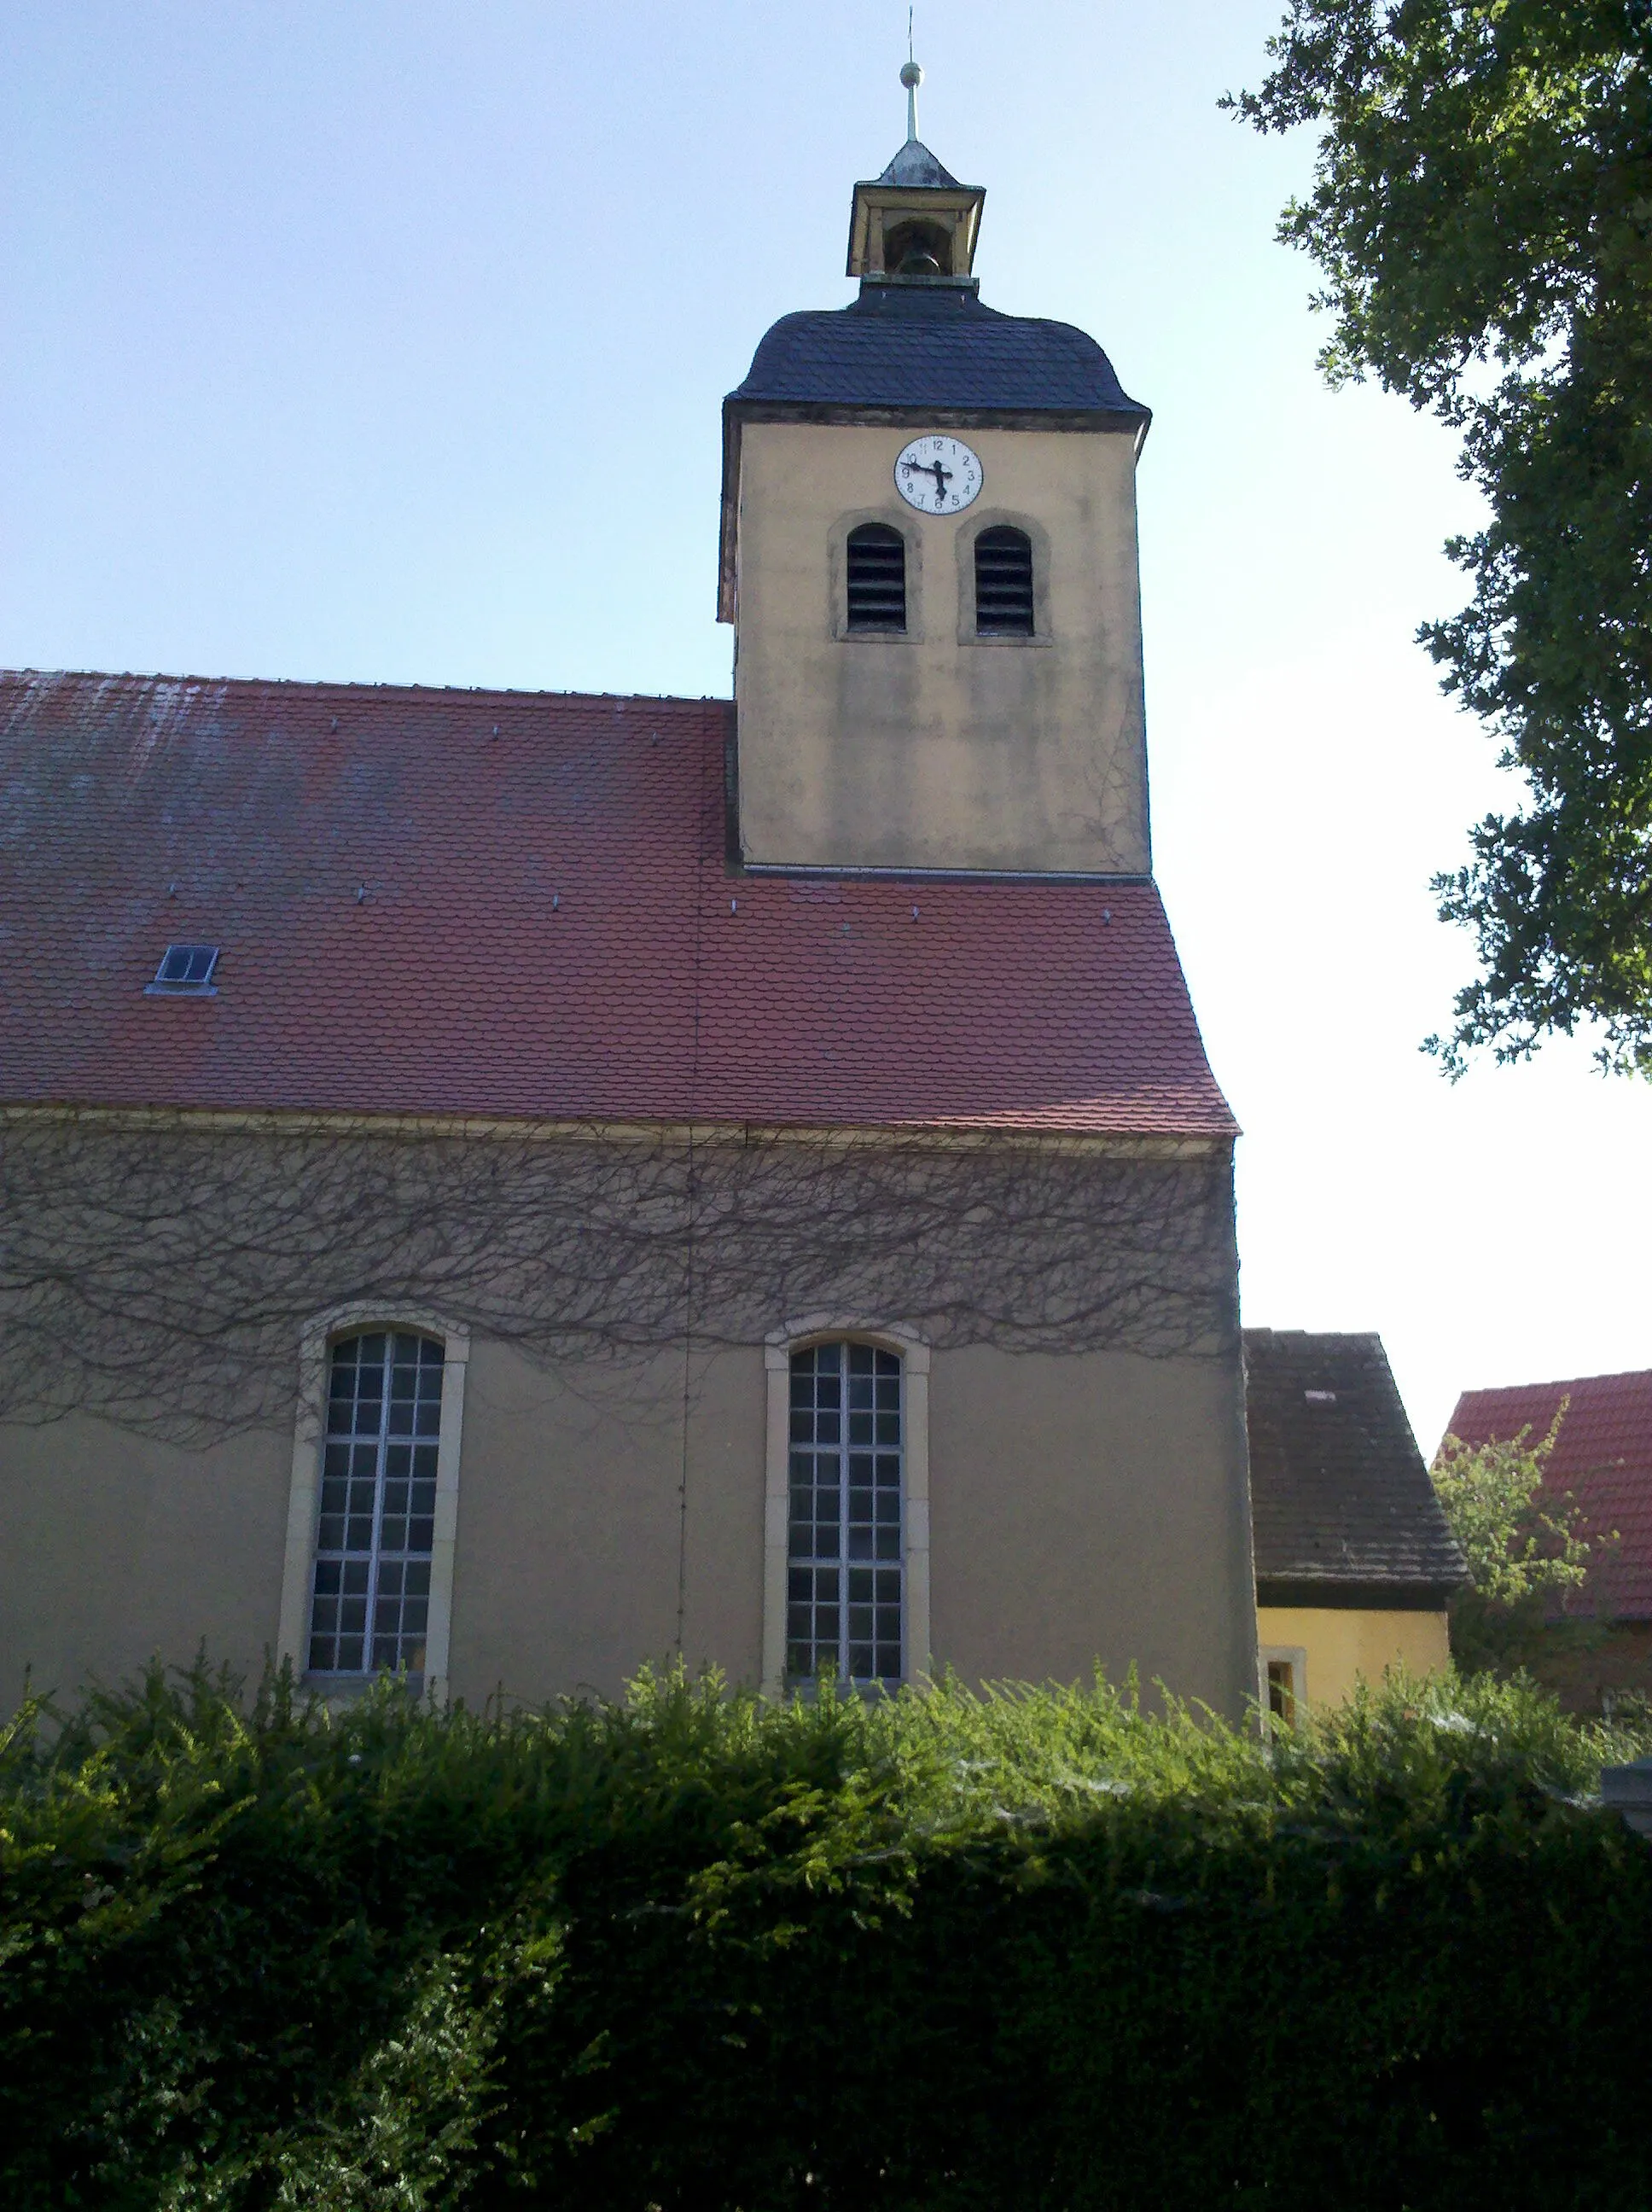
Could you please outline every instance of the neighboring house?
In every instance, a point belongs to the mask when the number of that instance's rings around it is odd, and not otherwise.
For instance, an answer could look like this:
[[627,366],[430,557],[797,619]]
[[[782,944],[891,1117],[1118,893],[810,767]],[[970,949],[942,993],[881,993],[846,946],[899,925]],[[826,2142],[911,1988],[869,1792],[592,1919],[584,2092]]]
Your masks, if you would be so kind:
[[[6,1153],[0,1328],[0,1699],[208,1650],[246,1668],[271,1650],[331,1694],[386,1667],[465,1697],[616,1689],[640,1664],[675,1654],[775,1692],[818,1675],[890,1686],[949,1663],[971,1679],[1141,1673],[1236,1716],[1254,1689],[1256,1644],[1231,1193],[1234,1121],[1208,1067],[1149,860],[1134,477],[1148,419],[1092,339],[1066,325],[987,310],[971,272],[981,201],[914,140],[854,195],[848,307],[784,318],[726,404],[720,611],[738,636],[734,702],[21,673],[0,690],[0,1092]],[[647,437],[615,474],[647,529]]]
[[1444,1520],[1377,1335],[1245,1329],[1244,1340],[1259,1635],[1270,1704],[1283,1713],[1304,1698],[1317,1705],[1341,1700],[1361,1677],[1374,1681],[1392,1664],[1425,1673],[1448,1662],[1447,1608],[1451,1594],[1466,1581],[1465,1563]]
[[1547,1434],[1564,1403],[1566,1408],[1545,1473],[1545,1490],[1560,1498],[1570,1495],[1581,1512],[1584,1534],[1603,1543],[1582,1589],[1567,1598],[1566,1615],[1593,1623],[1600,1633],[1545,1662],[1543,1669],[1572,1703],[1594,1707],[1625,1689],[1652,1693],[1652,1370],[1463,1393],[1450,1419],[1449,1432],[1471,1445],[1512,1440],[1528,1430],[1534,1443]]

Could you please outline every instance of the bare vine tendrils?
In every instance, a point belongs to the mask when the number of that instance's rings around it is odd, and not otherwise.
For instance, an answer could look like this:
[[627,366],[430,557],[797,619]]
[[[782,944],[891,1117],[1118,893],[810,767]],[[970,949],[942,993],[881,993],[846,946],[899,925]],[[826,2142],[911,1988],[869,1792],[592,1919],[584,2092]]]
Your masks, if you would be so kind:
[[314,1314],[351,1301],[433,1307],[545,1364],[647,1357],[682,1340],[692,1264],[695,1347],[757,1343],[785,1316],[822,1308],[886,1313],[919,1326],[938,1347],[989,1342],[1018,1353],[1116,1348],[1157,1357],[1216,1352],[1234,1341],[1230,1164],[1220,1149],[740,1132],[661,1132],[409,1133],[295,1127],[274,1117],[229,1126],[202,1118],[17,1114],[0,1125],[0,1418],[41,1421],[77,1409],[197,1442],[291,1418],[299,1329]]

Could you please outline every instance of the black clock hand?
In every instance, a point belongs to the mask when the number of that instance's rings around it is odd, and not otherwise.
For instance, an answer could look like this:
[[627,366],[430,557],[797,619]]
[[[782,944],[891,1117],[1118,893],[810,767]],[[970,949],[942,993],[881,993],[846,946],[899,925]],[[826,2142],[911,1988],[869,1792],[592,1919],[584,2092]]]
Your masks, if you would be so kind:
[[914,461],[903,461],[902,466],[906,472],[934,476],[936,483],[935,497],[938,506],[944,501],[947,485],[954,473],[938,459],[927,465]]

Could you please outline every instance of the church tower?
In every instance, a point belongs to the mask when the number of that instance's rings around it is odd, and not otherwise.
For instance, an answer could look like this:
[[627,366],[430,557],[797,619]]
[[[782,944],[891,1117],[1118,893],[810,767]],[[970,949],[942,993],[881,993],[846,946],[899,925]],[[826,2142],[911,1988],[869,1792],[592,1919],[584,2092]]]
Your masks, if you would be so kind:
[[745,380],[725,402],[720,617],[735,625],[738,843],[745,867],[1142,877],[1150,871],[1134,477],[1150,412],[1125,393],[1099,345],[1070,325],[999,313],[981,303],[974,264],[984,191],[957,181],[916,137],[916,64],[908,64],[908,138],[878,178],[854,186],[847,267],[859,292],[847,308],[787,314],[761,341]]

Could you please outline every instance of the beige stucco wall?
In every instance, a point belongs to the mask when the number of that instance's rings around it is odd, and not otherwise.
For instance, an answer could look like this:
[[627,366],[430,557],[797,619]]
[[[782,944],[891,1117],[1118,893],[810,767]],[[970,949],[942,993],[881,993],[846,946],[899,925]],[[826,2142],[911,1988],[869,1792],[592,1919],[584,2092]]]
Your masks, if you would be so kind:
[[[1251,1601],[1238,1364],[1111,1354],[1013,1357],[981,1348],[936,1354],[931,1380],[932,1649],[967,1677],[1082,1677],[1097,1657],[1116,1678],[1130,1665],[1236,1716],[1254,1691],[1257,1626]],[[641,1662],[667,1656],[676,1641],[681,1540],[684,1656],[755,1683],[761,1666],[765,1380],[761,1347],[726,1351],[695,1363],[685,1460],[680,1352],[639,1370],[544,1371],[497,1343],[472,1342],[462,1442],[450,1684],[473,1701],[499,1688],[529,1699],[583,1688],[612,1693]],[[0,1428],[0,1705],[10,1706],[31,1663],[38,1686],[70,1692],[91,1673],[118,1678],[155,1653],[181,1662],[204,1637],[211,1655],[252,1670],[276,1637],[292,1435],[255,1434],[199,1452],[131,1438],[99,1421],[76,1419],[45,1430]]]
[[292,1431],[253,1432],[202,1450],[163,1444],[88,1417],[71,1416],[42,1427],[0,1426],[0,1709],[12,1709],[30,1669],[36,1691],[70,1694],[92,1676],[114,1682],[158,1653],[172,1662],[187,1662],[203,1639],[212,1659],[256,1673],[265,1645],[274,1642],[280,1597],[293,1449]]
[[679,1542],[683,1543],[683,1652],[690,1667],[718,1664],[734,1680],[756,1683],[760,1669],[765,1380],[761,1347],[721,1352],[693,1364],[686,1461],[683,1445],[683,1363],[680,1349],[641,1366],[547,1372],[499,1345],[477,1342],[472,1350],[462,1454],[450,1680],[455,1693],[475,1698],[498,1686],[530,1700],[581,1688],[613,1695],[643,1662],[669,1661],[677,1637]]
[[[987,429],[961,432],[983,462],[983,488],[974,506],[954,518],[920,516],[896,495],[891,471],[910,428],[747,422],[742,432],[737,544],[737,696],[742,847],[749,863],[1143,873],[1149,866],[1133,434]],[[981,528],[1008,520],[1034,538],[1039,635],[1032,641],[973,640],[973,539]],[[908,541],[908,634],[902,638],[843,634],[843,542],[849,526],[875,519],[901,529]]]
[[1254,1654],[1248,1515],[1237,1364],[1097,1353],[1081,1358],[1002,1355],[981,1347],[936,1357],[931,1438],[932,1637],[936,1657],[966,1676],[1073,1680],[1099,1661],[1116,1682],[1134,1662],[1146,1687],[1156,1680],[1235,1715],[1254,1690]]
[[1260,1607],[1257,1615],[1259,1646],[1296,1648],[1305,1650],[1305,1695],[1311,1705],[1331,1705],[1345,1700],[1361,1678],[1375,1685],[1388,1667],[1401,1667],[1418,1674],[1439,1670],[1449,1663],[1448,1619],[1445,1612],[1281,1607]]

